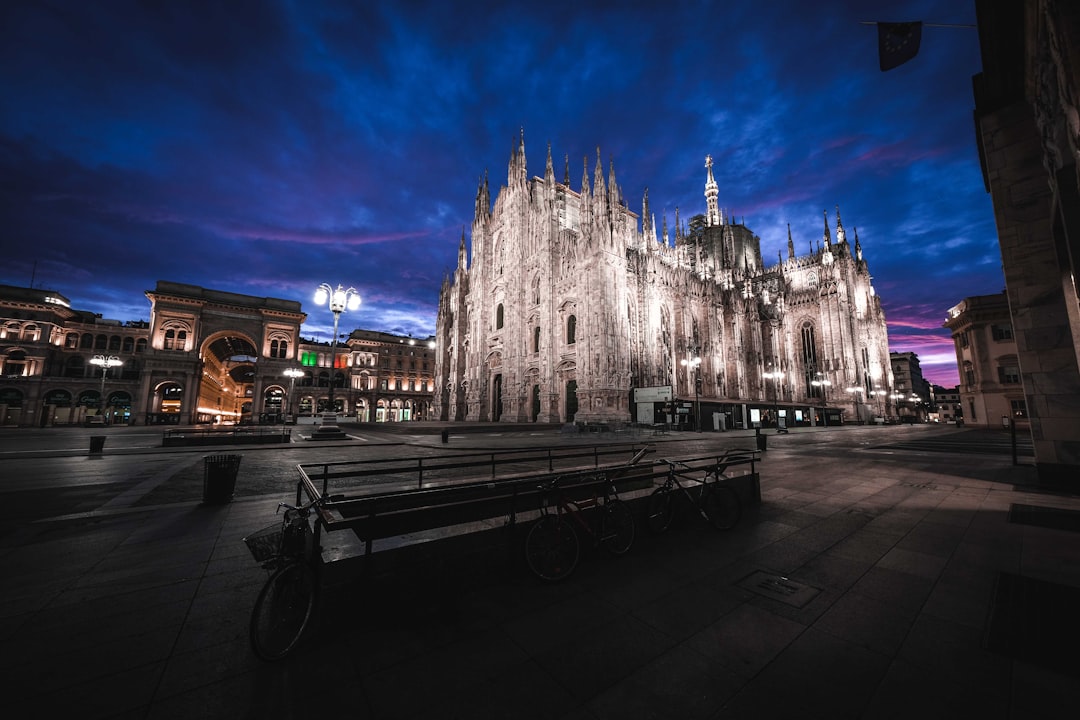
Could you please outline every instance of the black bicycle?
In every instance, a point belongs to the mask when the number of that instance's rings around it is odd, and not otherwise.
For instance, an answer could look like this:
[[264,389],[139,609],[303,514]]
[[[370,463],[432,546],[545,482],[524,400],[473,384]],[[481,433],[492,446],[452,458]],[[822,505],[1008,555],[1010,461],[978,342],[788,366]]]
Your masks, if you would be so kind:
[[624,555],[630,548],[637,533],[633,515],[626,503],[619,499],[615,485],[605,474],[587,477],[579,483],[586,487],[591,486],[593,496],[584,498],[572,497],[562,485],[563,477],[557,477],[539,487],[541,494],[541,515],[529,529],[525,542],[525,553],[528,566],[541,580],[554,581],[568,577],[577,566],[580,556],[579,532],[584,533],[613,555]]
[[699,471],[680,461],[660,460],[669,467],[664,483],[655,489],[647,501],[646,524],[652,532],[658,533],[666,531],[673,521],[675,510],[672,499],[676,489],[680,491],[705,520],[718,530],[727,530],[733,528],[741,517],[742,509],[738,495],[726,482],[727,478],[720,463],[709,469],[699,478],[691,474]]
[[285,510],[282,521],[243,538],[253,556],[270,574],[255,602],[250,622],[250,640],[253,651],[262,659],[272,661],[282,659],[298,646],[309,626],[317,605],[320,584],[318,559],[321,551],[311,527],[310,517],[327,498],[319,497],[304,505],[293,506],[283,502],[278,504],[278,511]]

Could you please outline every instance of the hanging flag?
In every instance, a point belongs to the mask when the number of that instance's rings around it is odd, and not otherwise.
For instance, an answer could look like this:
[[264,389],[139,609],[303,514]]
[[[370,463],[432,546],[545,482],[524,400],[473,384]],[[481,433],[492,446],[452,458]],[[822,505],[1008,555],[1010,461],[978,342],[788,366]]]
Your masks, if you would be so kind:
[[879,44],[879,64],[882,72],[892,69],[914,58],[918,52],[920,46],[922,22],[894,23],[878,22]]

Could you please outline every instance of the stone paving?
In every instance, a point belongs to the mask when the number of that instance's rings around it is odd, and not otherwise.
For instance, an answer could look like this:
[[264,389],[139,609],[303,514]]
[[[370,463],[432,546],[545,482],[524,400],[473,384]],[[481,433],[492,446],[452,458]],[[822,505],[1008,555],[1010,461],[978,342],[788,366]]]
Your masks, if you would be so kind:
[[[248,615],[264,576],[239,538],[268,524],[288,490],[211,506],[192,501],[139,505],[137,499],[170,480],[168,456],[179,473],[202,455],[148,449],[130,459],[150,464],[127,484],[84,501],[78,512],[16,523],[0,534],[0,554],[7,577],[0,592],[0,632],[5,685],[28,717],[211,718],[767,718],[916,717],[1053,718],[1073,716],[1080,698],[1080,676],[1048,655],[1026,660],[993,647],[988,622],[1002,600],[995,592],[1001,572],[1080,588],[1080,545],[1075,531],[1008,522],[1014,503],[1080,511],[1080,497],[1035,488],[1032,468],[1012,466],[1003,456],[877,450],[883,429],[842,428],[834,432],[867,433],[865,447],[842,453],[797,431],[771,440],[760,469],[763,503],[733,531],[718,533],[687,513],[663,536],[642,535],[629,554],[619,559],[588,551],[575,575],[563,583],[544,585],[527,574],[512,532],[504,531],[422,545],[327,588],[314,634],[295,656],[274,665],[257,660],[248,647]],[[688,456],[718,445],[752,445],[750,434],[673,434],[657,443],[660,456]],[[284,488],[296,472],[273,450],[228,449],[246,455],[241,471],[279,467]],[[5,473],[28,474],[32,460],[2,457]],[[67,463],[70,473],[85,456],[39,462]],[[544,442],[507,434],[498,443]],[[478,437],[453,440],[461,445],[497,442]],[[439,439],[401,439],[430,449]],[[1057,641],[1071,652],[1076,637]]]

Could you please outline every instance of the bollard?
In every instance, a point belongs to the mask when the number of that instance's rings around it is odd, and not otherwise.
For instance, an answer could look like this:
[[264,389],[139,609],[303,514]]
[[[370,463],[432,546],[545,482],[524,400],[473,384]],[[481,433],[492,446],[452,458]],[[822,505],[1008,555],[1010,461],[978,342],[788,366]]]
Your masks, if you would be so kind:
[[89,452],[92,454],[100,454],[103,450],[104,445],[106,440],[106,436],[90,436],[90,447]]
[[448,442],[448,430],[444,429],[441,434],[441,440],[443,444],[447,444]]

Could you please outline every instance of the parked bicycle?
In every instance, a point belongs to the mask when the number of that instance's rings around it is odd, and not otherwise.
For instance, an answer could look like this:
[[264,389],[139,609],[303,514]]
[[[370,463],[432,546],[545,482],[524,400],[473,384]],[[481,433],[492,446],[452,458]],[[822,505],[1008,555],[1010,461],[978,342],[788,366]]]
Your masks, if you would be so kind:
[[527,533],[525,544],[526,560],[531,571],[543,580],[552,581],[564,579],[574,571],[580,558],[580,532],[614,555],[626,554],[633,543],[636,533],[634,517],[627,504],[619,499],[615,485],[605,474],[586,477],[577,484],[585,488],[591,486],[593,496],[584,498],[572,497],[564,484],[564,477],[557,477],[540,486],[541,496],[541,517],[534,522]]
[[320,588],[319,565],[321,550],[311,526],[310,517],[329,498],[321,496],[306,504],[295,506],[283,502],[278,505],[277,511],[285,510],[282,521],[243,538],[252,555],[270,574],[255,602],[250,622],[250,640],[253,651],[261,658],[272,661],[282,659],[297,647],[309,626],[316,608]]
[[652,532],[665,532],[671,525],[675,512],[672,500],[675,490],[679,490],[706,521],[718,529],[727,530],[735,526],[741,517],[741,503],[737,494],[727,483],[727,477],[724,473],[724,463],[719,461],[699,478],[691,474],[699,471],[680,461],[660,460],[669,467],[664,483],[655,489],[648,499],[646,506],[647,525]]

